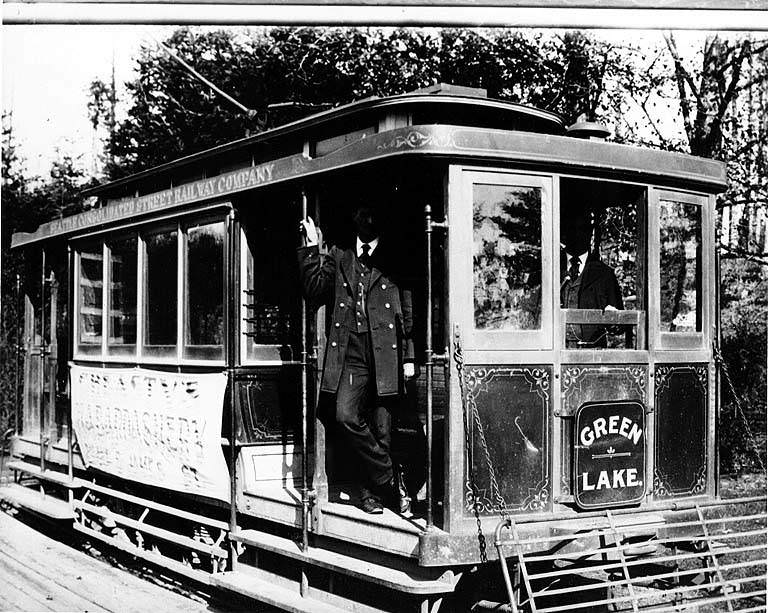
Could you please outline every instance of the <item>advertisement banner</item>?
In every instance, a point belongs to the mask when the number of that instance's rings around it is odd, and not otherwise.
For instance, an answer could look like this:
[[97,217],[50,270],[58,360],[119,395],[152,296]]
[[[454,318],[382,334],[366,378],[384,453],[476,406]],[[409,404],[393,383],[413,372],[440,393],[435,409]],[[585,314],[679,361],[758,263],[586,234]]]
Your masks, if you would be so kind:
[[120,477],[163,488],[224,500],[229,500],[229,475],[221,445],[222,410],[227,379],[224,373],[203,374],[193,373],[179,374],[135,368],[125,369],[87,367],[71,364],[72,424],[86,465]]

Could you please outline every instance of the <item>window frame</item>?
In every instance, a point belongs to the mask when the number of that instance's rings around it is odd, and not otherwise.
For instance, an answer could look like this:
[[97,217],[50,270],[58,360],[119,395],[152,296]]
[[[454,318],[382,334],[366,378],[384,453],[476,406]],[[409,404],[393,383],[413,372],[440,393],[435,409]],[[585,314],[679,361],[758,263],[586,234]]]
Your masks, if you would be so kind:
[[[219,214],[208,211],[202,214],[183,218],[167,218],[153,223],[130,226],[107,232],[80,238],[73,241],[74,264],[73,319],[72,352],[73,360],[109,363],[159,364],[211,366],[220,366],[225,364],[227,341],[226,321],[220,356],[215,358],[195,356],[187,357],[186,333],[188,300],[186,279],[187,263],[187,232],[190,227],[223,222],[225,231],[222,258],[222,311],[225,318],[227,306],[227,257],[230,239],[226,223],[226,213]],[[176,239],[177,259],[176,307],[176,342],[172,345],[146,345],[148,296],[147,279],[147,236],[177,231]],[[136,262],[136,342],[130,350],[120,351],[127,345],[109,344],[109,289],[112,279],[110,267],[110,243],[136,238],[137,257]],[[80,273],[81,251],[92,252],[100,248],[102,255],[102,335],[100,344],[86,345],[80,344]],[[147,355],[147,347],[165,349],[161,355]],[[191,347],[219,347],[215,345],[196,346]],[[222,202],[217,208],[229,205]]]
[[[253,261],[255,266],[257,259],[250,251],[245,228],[242,224],[239,229],[239,265],[236,296],[240,297],[237,310],[239,325],[238,335],[239,339],[239,356],[240,364],[246,366],[277,366],[294,363],[298,363],[298,355],[294,355],[293,360],[286,360],[279,356],[282,345],[261,343],[252,343],[250,338],[247,334],[248,326],[244,323],[250,314],[247,304],[248,302],[246,292],[249,288],[248,279],[248,273],[249,261]],[[254,355],[249,356],[249,349],[254,346]],[[296,279],[296,283],[300,283],[300,279]],[[277,357],[269,357],[273,355]]]
[[[224,362],[226,347],[226,327],[225,323],[226,313],[227,280],[226,275],[226,261],[228,250],[228,242],[226,218],[219,216],[205,216],[179,224],[179,234],[181,265],[178,270],[181,277],[180,298],[177,303],[180,310],[181,317],[180,336],[177,343],[181,346],[180,353],[180,360],[186,360],[213,362]],[[195,345],[188,342],[189,324],[189,296],[188,275],[189,265],[188,232],[192,228],[210,225],[221,224],[223,233],[221,261],[222,267],[222,292],[221,296],[222,312],[222,343],[218,345]],[[206,351],[210,351],[220,348],[219,356],[209,358],[201,357]]]
[[[105,310],[106,266],[104,258],[105,254],[104,242],[100,240],[89,240],[77,246],[74,259],[74,290],[73,294],[74,310],[74,332],[72,341],[75,356],[90,359],[101,358],[104,353],[106,338],[105,324],[107,319]],[[97,343],[80,343],[82,327],[81,316],[81,280],[82,252],[94,253],[99,249],[101,250],[102,258],[102,274],[101,278],[102,288],[101,313],[102,327],[101,340]]]
[[[133,357],[137,355],[137,348],[141,344],[140,329],[144,329],[139,322],[141,294],[143,289],[140,275],[141,265],[140,253],[143,245],[138,232],[131,232],[109,237],[104,237],[103,242],[106,262],[105,273],[106,298],[103,303],[107,313],[105,338],[105,358]],[[111,244],[125,240],[135,239],[136,245],[136,278],[135,331],[136,339],[133,344],[124,344],[110,343],[111,333],[111,313],[112,309],[111,296],[113,279],[111,263],[113,250]]]
[[[650,284],[649,311],[652,347],[657,350],[701,350],[707,348],[708,333],[712,321],[711,306],[711,295],[713,284],[714,260],[711,248],[712,222],[709,209],[710,197],[704,194],[651,187],[649,191],[649,273]],[[701,330],[693,332],[665,332],[661,330],[661,293],[660,260],[661,255],[660,228],[661,201],[695,205],[700,207],[701,217],[701,252],[700,273],[701,285],[699,299],[701,303]]]
[[[173,224],[166,224],[141,230],[143,256],[142,261],[142,266],[139,272],[143,289],[142,296],[142,336],[139,340],[142,356],[145,361],[155,361],[166,362],[173,358],[178,362],[182,358],[180,336],[183,332],[183,320],[181,315],[183,284],[183,244],[180,225],[178,221]],[[175,343],[166,345],[153,345],[148,342],[148,314],[149,310],[148,271],[148,237],[176,232],[176,251],[177,255],[176,268],[176,320],[175,324],[176,336]],[[148,349],[152,351],[152,355],[149,355]]]
[[[450,223],[461,228],[449,237],[449,266],[453,273],[449,277],[451,300],[458,314],[456,318],[465,334],[467,349],[488,351],[549,350],[553,349],[553,264],[552,260],[553,232],[554,174],[538,173],[507,169],[451,166],[449,182],[451,186],[449,208]],[[474,318],[473,244],[474,240],[473,221],[474,206],[473,189],[475,184],[539,188],[541,195],[541,299],[540,328],[535,330],[485,330],[476,328]]]

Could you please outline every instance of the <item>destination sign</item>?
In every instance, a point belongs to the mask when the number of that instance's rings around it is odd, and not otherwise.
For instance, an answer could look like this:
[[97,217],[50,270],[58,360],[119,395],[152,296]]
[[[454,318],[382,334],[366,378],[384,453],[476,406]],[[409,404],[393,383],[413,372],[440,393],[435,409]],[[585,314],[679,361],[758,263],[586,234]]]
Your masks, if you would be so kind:
[[646,456],[644,406],[636,401],[615,402],[587,402],[580,406],[576,413],[576,426],[574,431],[575,469],[575,499],[578,506],[586,509],[622,506],[639,502],[645,494],[645,460]]

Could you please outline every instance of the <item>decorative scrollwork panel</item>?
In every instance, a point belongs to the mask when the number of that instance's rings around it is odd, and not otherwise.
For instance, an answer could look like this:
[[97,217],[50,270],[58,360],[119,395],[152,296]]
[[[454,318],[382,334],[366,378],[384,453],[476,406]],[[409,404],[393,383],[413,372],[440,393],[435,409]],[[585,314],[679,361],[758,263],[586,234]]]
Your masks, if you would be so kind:
[[549,425],[551,368],[536,366],[517,367],[505,366],[467,366],[466,371],[466,406],[471,446],[465,462],[465,512],[472,515],[475,511],[484,515],[499,513],[502,505],[508,513],[545,511],[551,507],[549,460],[550,429]]
[[655,371],[656,384],[655,397],[656,402],[653,495],[658,498],[698,495],[706,493],[707,475],[708,370],[705,364],[689,365],[658,365]]

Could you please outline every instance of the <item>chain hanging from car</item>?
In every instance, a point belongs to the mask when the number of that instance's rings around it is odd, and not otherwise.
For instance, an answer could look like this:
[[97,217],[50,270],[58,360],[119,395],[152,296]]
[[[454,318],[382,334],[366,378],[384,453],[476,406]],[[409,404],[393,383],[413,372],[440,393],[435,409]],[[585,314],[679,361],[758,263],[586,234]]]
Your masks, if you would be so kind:
[[736,406],[736,413],[746,433],[749,443],[750,451],[752,451],[761,470],[765,472],[766,468],[761,456],[759,446],[752,432],[747,418],[744,412],[739,396],[736,391],[731,378],[727,364],[717,343],[713,343],[713,348],[716,362],[720,367],[732,397]]
[[[454,336],[454,344],[453,357],[458,377],[461,398],[467,462],[468,476],[472,493],[472,504],[477,526],[481,562],[487,562],[487,543],[482,528],[478,500],[478,489],[471,460],[472,454],[472,439],[470,431],[470,427],[463,353],[461,342],[460,329],[456,326]],[[490,497],[497,507],[500,517],[506,522],[509,518],[506,502],[499,487],[495,469],[486,440],[484,429],[476,403],[471,404],[472,419],[477,432],[477,437],[482,448],[488,471],[490,484]]]

